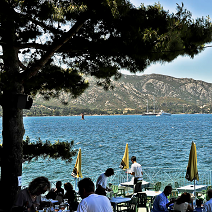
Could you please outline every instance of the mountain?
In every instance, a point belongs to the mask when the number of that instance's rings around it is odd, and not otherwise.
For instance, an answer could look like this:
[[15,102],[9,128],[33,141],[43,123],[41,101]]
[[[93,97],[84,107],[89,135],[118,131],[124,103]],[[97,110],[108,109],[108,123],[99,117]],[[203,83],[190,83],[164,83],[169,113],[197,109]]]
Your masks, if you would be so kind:
[[150,75],[144,75],[140,76],[132,75],[123,75],[118,81],[112,80],[113,90],[106,91],[101,87],[98,86],[95,79],[90,77],[86,78],[89,82],[90,86],[81,96],[76,99],[71,99],[67,94],[63,94],[63,97],[70,103],[66,106],[62,105],[59,100],[44,101],[40,95],[36,96],[33,105],[42,105],[46,107],[75,108],[85,108],[93,110],[95,109],[108,110],[130,110],[139,109],[146,110],[147,100],[148,100],[149,109],[153,109],[154,104],[157,110],[163,109],[167,111],[177,110],[177,107],[184,108],[192,106],[193,107],[197,106],[201,108],[205,107],[207,105],[211,104],[212,96],[212,84],[201,81],[188,78],[175,78],[170,76],[155,74]]

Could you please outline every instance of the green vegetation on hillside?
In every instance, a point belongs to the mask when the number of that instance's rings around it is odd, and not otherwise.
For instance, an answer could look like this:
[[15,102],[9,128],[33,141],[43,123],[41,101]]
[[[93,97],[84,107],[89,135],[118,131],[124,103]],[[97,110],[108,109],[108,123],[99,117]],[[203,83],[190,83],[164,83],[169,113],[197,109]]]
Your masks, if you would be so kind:
[[[119,109],[113,109],[103,110],[99,109],[79,108],[74,108],[68,107],[64,108],[56,107],[48,107],[41,105],[35,105],[29,110],[24,110],[24,115],[27,116],[68,116],[81,115],[82,113],[86,115],[121,115],[138,114],[142,114],[146,112],[146,108],[147,107],[131,109],[133,108]],[[168,103],[163,103],[156,107],[155,111],[158,112],[162,109],[167,112],[174,114],[179,114],[183,113],[190,114],[201,113],[208,114],[212,113],[212,106],[211,104],[203,105],[194,105],[178,104],[171,102],[166,102]],[[154,107],[153,106],[149,106],[149,111],[153,111]],[[2,113],[2,109],[0,109],[0,116]]]

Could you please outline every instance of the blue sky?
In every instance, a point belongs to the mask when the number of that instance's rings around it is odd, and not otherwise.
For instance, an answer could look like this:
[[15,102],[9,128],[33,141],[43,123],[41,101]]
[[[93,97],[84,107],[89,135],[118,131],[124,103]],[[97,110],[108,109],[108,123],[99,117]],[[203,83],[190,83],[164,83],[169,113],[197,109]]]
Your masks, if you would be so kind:
[[[149,74],[153,73],[167,75],[172,76],[178,78],[192,78],[196,80],[201,80],[207,82],[212,83],[212,47],[208,47],[203,52],[196,56],[192,59],[187,56],[183,56],[185,57],[180,56],[176,59],[170,63],[166,63],[162,64],[158,63],[150,66],[144,72],[144,74]],[[209,15],[212,19],[212,0],[186,0],[182,1],[176,0],[162,0],[158,1],[150,0],[130,0],[130,2],[136,6],[138,6],[143,2],[145,6],[152,5],[156,2],[160,2],[164,9],[164,10],[168,10],[171,12],[176,12],[177,2],[180,6],[184,2],[184,7],[192,13],[192,18],[198,18],[205,17]],[[205,46],[212,46],[212,43],[210,43]],[[122,73],[128,74],[128,72],[122,71]]]

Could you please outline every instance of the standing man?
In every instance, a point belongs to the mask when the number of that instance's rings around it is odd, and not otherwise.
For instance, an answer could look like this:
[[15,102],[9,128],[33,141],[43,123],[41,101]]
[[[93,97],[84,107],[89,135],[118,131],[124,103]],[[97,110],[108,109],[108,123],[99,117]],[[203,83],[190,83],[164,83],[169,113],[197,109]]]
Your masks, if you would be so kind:
[[113,212],[113,210],[111,204],[109,200],[106,196],[100,195],[95,194],[94,192],[95,188],[94,184],[90,178],[84,178],[78,182],[79,193],[82,199],[82,200],[78,206],[77,211],[78,212]]
[[134,193],[141,192],[142,190],[142,185],[143,175],[142,168],[140,164],[136,162],[136,158],[137,157],[133,156],[131,158],[132,165],[131,166],[131,172],[130,174],[134,176]]
[[169,212],[168,207],[172,205],[170,204],[173,204],[175,200],[173,200],[169,202],[168,198],[166,197],[169,196],[171,194],[172,188],[172,187],[168,185],[169,186],[166,186],[164,190],[161,194],[157,195],[155,199],[153,204],[153,208],[151,212]]
[[105,195],[106,197],[106,191],[111,191],[111,189],[107,187],[107,178],[113,175],[114,175],[114,170],[112,168],[108,168],[105,172],[106,173],[101,174],[98,178],[96,184],[96,192],[94,193],[101,195]]

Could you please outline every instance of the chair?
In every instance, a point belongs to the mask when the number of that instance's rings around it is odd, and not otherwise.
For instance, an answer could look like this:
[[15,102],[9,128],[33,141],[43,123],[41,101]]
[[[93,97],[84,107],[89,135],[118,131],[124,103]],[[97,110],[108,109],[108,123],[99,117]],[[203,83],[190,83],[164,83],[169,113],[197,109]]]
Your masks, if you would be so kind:
[[170,195],[169,198],[169,199],[173,198],[177,198],[178,196],[178,190],[172,190]]
[[160,191],[161,186],[161,182],[155,182],[157,183],[153,184],[154,185],[150,187],[146,187],[145,190],[151,190]]
[[137,207],[140,208],[142,207],[147,209],[145,210],[148,212],[147,199],[147,195],[145,193],[139,192],[137,194],[138,200]]
[[179,183],[177,182],[175,182],[175,188],[179,188]]
[[138,198],[136,197],[132,197],[130,202],[129,203],[129,207],[130,211],[135,212],[139,211],[138,210]]
[[136,197],[132,197],[130,201],[129,202],[117,204],[117,212],[137,212],[138,210],[138,206],[137,208],[138,202],[138,198]]
[[116,195],[118,194],[118,185],[111,185],[110,187],[112,190],[115,196]]
[[125,187],[120,186],[121,187],[118,187],[117,197],[118,196],[126,197],[125,196]]

